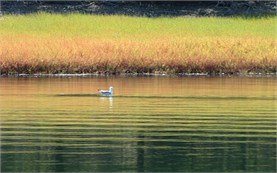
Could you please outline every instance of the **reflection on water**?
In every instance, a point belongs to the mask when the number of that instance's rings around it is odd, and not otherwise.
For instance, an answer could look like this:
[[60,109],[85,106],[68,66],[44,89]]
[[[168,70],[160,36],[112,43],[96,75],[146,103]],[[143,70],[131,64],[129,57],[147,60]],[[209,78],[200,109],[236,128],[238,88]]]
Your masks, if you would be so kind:
[[[109,104],[109,108],[112,109],[113,105],[113,97],[107,97],[103,96],[105,97],[100,96],[99,98],[102,102],[106,103],[107,101]],[[96,97],[98,97],[97,95]]]
[[[162,77],[116,78],[111,78],[0,78],[1,149],[1,172],[73,172],[130,171],[147,172],[151,171],[168,172],[228,172],[232,171],[259,172],[276,172],[276,78],[176,78]],[[115,97],[100,97],[95,94],[98,88],[106,88],[111,85],[115,86]]]

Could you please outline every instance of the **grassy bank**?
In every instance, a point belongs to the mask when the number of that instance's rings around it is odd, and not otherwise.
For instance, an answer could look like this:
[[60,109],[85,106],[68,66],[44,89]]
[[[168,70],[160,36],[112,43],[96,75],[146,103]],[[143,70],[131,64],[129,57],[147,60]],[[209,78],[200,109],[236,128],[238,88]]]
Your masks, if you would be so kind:
[[150,18],[119,16],[102,16],[74,14],[67,15],[51,14],[35,14],[26,16],[5,16],[0,19],[0,66],[2,74],[17,73],[79,73],[108,72],[112,73],[129,72],[164,72],[171,73],[194,72],[223,72],[227,73],[246,72],[276,72],[277,65],[276,52],[276,17],[252,18],[215,18],[211,17],[195,18],[178,17],[174,18]]

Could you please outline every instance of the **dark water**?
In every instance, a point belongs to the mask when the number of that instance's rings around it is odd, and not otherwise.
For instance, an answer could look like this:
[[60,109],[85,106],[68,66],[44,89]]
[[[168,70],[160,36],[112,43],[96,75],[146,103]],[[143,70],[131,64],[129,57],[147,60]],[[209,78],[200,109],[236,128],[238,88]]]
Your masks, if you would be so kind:
[[[201,78],[146,77],[128,78],[0,78],[1,149],[1,172],[101,172],[122,171],[197,172],[235,172],[239,171],[248,172],[276,172],[276,86],[277,78]],[[97,88],[105,89],[111,85],[115,87],[115,98],[106,98],[95,96]]]

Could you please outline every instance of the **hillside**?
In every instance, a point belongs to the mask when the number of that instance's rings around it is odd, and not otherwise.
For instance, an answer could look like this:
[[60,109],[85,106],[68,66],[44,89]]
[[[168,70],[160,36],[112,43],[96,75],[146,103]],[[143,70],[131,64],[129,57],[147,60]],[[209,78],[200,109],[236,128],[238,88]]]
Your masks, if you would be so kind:
[[260,2],[228,2],[218,1],[177,2],[121,2],[101,2],[85,1],[87,2],[71,1],[52,2],[44,1],[30,2],[24,1],[26,2],[2,2],[2,14],[24,14],[38,12],[40,11],[54,13],[73,13],[104,14],[128,15],[137,16],[146,16],[150,17],[167,16],[238,16],[254,16],[275,15],[276,11],[276,1]]

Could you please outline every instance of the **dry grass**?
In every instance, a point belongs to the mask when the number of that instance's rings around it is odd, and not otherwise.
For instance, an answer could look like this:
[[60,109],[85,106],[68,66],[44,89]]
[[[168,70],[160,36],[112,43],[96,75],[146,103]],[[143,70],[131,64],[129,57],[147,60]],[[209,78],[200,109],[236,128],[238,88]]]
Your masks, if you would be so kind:
[[[117,31],[114,25],[107,34],[101,32],[97,35],[93,29],[88,26],[86,27],[93,30],[78,35],[76,29],[69,29],[61,33],[62,28],[56,30],[60,32],[52,33],[52,30],[43,31],[39,31],[37,27],[29,29],[23,24],[21,33],[19,24],[14,24],[12,28],[10,22],[17,18],[13,16],[4,23],[4,28],[0,29],[0,66],[2,74],[19,73],[85,73],[102,72],[116,73],[127,72],[149,73],[158,72],[176,73],[191,72],[213,72],[217,73],[222,72],[226,73],[245,72],[276,72],[277,65],[276,52],[276,42],[271,32],[272,28],[268,29],[268,35],[252,28],[247,36],[247,31],[239,31],[237,37],[235,33],[230,34],[226,33],[222,30],[219,35],[214,35],[213,31],[207,32],[197,31],[176,32],[182,27],[178,26],[175,33],[173,28],[173,30],[166,31],[162,28],[160,34],[158,29],[154,27],[152,31],[149,26],[141,26],[142,31],[135,31],[132,38],[132,28],[127,31]],[[132,27],[130,20],[139,20],[140,26],[144,22],[149,23],[149,19],[141,18],[125,18],[121,16],[110,16],[120,21],[129,21],[121,24],[126,27]],[[203,18],[196,18],[190,20],[201,20],[207,23]],[[103,15],[100,18],[94,17],[101,22],[101,18],[106,19]],[[244,19],[249,21],[251,25],[255,26],[250,19]],[[108,25],[103,23],[107,26],[100,26],[107,30]],[[49,14],[41,14],[38,18]],[[162,18],[161,20],[169,21],[171,20]],[[53,25],[60,23],[52,21]],[[151,19],[155,22],[160,19]],[[265,19],[254,19],[259,20],[267,21]],[[120,37],[114,37],[118,33]],[[70,26],[75,26],[73,22]],[[166,27],[165,22],[161,22]],[[143,34],[143,28],[146,30]]]

